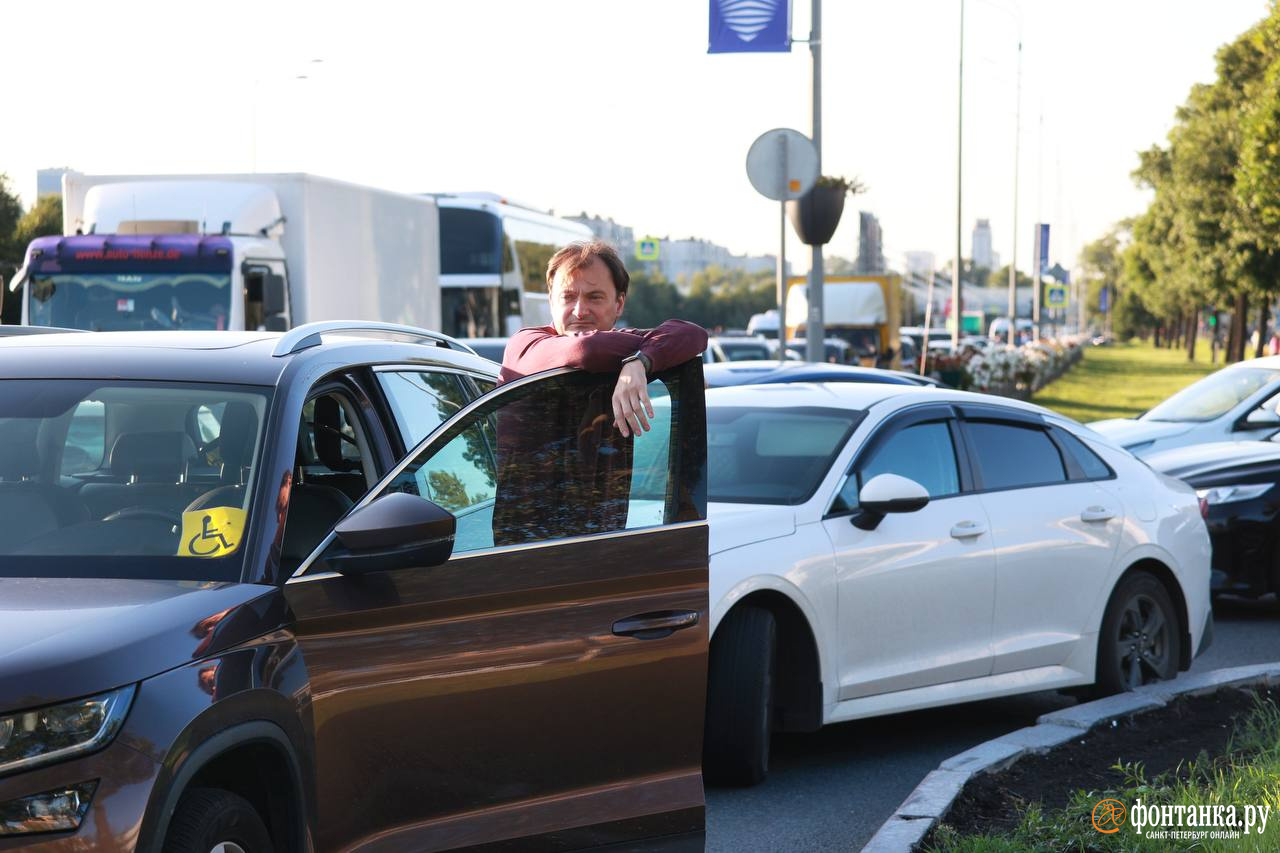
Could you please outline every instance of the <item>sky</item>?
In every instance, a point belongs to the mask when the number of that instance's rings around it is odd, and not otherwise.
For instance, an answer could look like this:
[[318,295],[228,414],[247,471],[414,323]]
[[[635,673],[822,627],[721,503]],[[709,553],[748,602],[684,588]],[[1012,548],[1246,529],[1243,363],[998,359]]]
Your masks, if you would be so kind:
[[[309,172],[404,192],[487,190],[567,216],[586,211],[632,226],[638,235],[705,238],[741,253],[775,253],[778,247],[778,205],[754,192],[745,174],[746,151],[757,135],[780,126],[811,133],[812,61],[807,44],[795,44],[791,53],[708,55],[708,0],[449,0],[329,2],[61,2],[56,13],[28,0],[5,6],[0,72],[8,97],[0,164],[27,205],[33,201],[37,168],[66,166],[89,173]],[[975,218],[990,219],[994,248],[1006,263],[1013,252],[1014,162],[1018,162],[1018,261],[1027,270],[1035,221],[1051,223],[1051,258],[1070,267],[1080,245],[1100,236],[1117,220],[1141,212],[1149,199],[1129,178],[1140,150],[1163,142],[1192,85],[1214,79],[1214,52],[1267,14],[1267,0],[964,0],[962,247],[967,257]],[[822,7],[822,172],[861,179],[869,191],[851,199],[827,255],[856,255],[858,210],[880,218],[887,261],[898,266],[906,250],[931,250],[942,264],[956,253],[960,0],[824,0]],[[811,0],[794,0],[792,35],[809,37]],[[798,269],[808,268],[808,249],[789,233],[787,253]]]

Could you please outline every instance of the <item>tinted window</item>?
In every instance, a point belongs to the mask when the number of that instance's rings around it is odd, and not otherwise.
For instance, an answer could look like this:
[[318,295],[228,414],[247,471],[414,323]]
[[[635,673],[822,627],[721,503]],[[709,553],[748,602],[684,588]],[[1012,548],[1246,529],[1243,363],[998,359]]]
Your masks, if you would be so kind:
[[1066,478],[1064,465],[1059,451],[1042,429],[1000,423],[969,421],[966,425],[966,432],[975,453],[982,489],[1004,489],[1064,482]]
[[243,567],[242,543],[252,499],[251,488],[268,398],[260,389],[186,383],[114,382],[74,380],[4,380],[0,382],[0,575],[34,577],[111,577],[222,580],[239,578]]
[[799,504],[809,499],[829,470],[833,460],[865,412],[811,408],[801,409],[753,409],[738,407],[713,407],[708,409],[708,497],[712,501],[777,504]]
[[456,376],[444,373],[420,371],[386,371],[378,373],[378,380],[387,398],[406,449],[413,448],[442,423],[466,405],[467,399]]
[[671,436],[678,425],[679,407],[661,383],[651,383],[650,392],[655,411],[651,430],[634,439],[623,439],[613,426],[612,401],[613,375],[573,373],[534,382],[502,394],[455,423],[416,458],[387,486],[386,492],[401,491],[429,498],[454,513],[458,520],[454,552],[558,539],[662,524],[674,511],[675,497],[668,481],[672,463]]
[[1066,447],[1083,471],[1086,478],[1091,479],[1106,479],[1112,477],[1112,472],[1108,465],[1090,449],[1077,437],[1066,430],[1058,429],[1054,433]]
[[498,218],[487,211],[441,207],[439,211],[441,239],[441,274],[498,274],[501,255],[501,231]]
[[442,330],[450,336],[463,338],[496,336],[500,334],[499,304],[500,290],[497,286],[489,287],[445,287],[441,289]]
[[857,506],[857,495],[853,488],[859,489],[877,475],[888,473],[896,474],[917,482],[927,490],[932,499],[959,493],[959,480],[956,456],[950,430],[945,421],[912,425],[896,432],[875,450],[869,459],[860,464],[857,477],[850,480],[840,495],[847,507]]

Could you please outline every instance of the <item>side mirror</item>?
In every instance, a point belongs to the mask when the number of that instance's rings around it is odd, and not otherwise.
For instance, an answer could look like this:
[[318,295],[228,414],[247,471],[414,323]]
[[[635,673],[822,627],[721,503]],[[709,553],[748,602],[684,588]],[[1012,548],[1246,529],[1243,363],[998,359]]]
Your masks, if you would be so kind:
[[382,496],[343,519],[335,528],[335,541],[324,558],[333,569],[346,575],[354,575],[405,568],[435,566],[444,563],[452,554],[457,521],[452,514],[429,500],[405,493],[390,493]]
[[263,288],[263,314],[267,317],[284,314],[287,307],[287,299],[284,277],[273,273],[269,273],[264,277]]
[[859,507],[850,520],[854,526],[864,530],[874,530],[888,513],[916,512],[929,503],[928,491],[921,485],[905,477],[888,473],[878,475],[865,484],[859,493]]

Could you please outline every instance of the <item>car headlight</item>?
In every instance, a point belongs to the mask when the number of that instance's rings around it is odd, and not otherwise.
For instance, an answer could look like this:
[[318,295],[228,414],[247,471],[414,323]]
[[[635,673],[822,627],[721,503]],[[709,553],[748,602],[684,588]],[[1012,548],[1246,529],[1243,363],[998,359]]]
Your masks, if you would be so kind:
[[94,780],[0,803],[0,837],[33,834],[47,832],[72,831],[78,829],[88,810],[98,782]]
[[114,737],[124,720],[135,692],[135,685],[130,685],[120,689],[73,701],[8,715],[0,716],[0,775],[62,760],[100,748]]
[[1209,488],[1197,489],[1197,496],[1207,501],[1208,505],[1212,506],[1249,500],[1259,497],[1271,489],[1275,485],[1272,483],[1263,483],[1259,484],[1246,484],[1219,486]]

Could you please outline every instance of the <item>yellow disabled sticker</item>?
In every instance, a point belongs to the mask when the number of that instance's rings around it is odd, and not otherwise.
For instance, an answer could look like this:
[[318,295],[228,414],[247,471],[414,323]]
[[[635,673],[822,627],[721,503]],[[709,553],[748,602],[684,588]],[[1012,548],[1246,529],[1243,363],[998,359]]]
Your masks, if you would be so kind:
[[182,533],[177,556],[204,558],[219,557],[234,552],[240,543],[247,515],[243,509],[228,507],[211,507],[199,510],[184,512],[182,518]]

